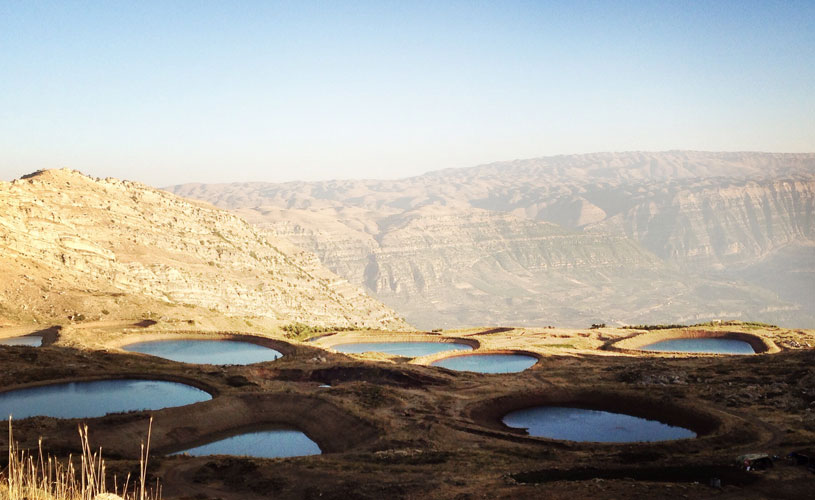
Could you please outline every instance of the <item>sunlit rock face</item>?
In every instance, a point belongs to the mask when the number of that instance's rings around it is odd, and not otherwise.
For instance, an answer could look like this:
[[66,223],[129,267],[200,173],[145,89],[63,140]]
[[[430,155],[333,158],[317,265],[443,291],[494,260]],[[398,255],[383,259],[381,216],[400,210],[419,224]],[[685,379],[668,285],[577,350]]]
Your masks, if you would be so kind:
[[334,272],[363,287],[421,327],[495,324],[584,326],[596,320],[609,323],[688,322],[726,318],[815,326],[815,237],[815,154],[712,153],[676,151],[660,153],[616,153],[564,156],[503,162],[463,169],[450,169],[394,181],[338,181],[266,184],[183,185],[171,189],[180,195],[202,199],[231,210],[314,253]]
[[112,179],[95,179],[70,170],[50,170],[0,184],[0,264],[3,278],[0,288],[0,317],[15,320],[52,320],[136,317],[154,307],[181,306],[201,307],[232,316],[264,317],[283,322],[300,321],[319,325],[406,328],[395,312],[371,298],[360,289],[324,268],[315,256],[227,212],[137,183]]
[[751,264],[777,250],[794,243],[811,241],[815,235],[815,180],[769,180],[761,182],[749,182],[705,187],[698,189],[685,188],[667,196],[653,198],[602,222],[592,225],[591,229],[621,232],[638,241],[659,256],[684,266],[698,268]]

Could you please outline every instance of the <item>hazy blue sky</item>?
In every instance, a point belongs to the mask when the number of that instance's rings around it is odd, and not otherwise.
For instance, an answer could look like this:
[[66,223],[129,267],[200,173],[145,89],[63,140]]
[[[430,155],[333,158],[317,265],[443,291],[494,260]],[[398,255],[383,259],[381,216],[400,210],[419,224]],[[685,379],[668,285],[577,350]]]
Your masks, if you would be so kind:
[[0,0],[0,179],[9,180],[36,169],[68,166],[96,176],[115,176],[160,185],[193,181],[212,182],[409,176],[438,168],[469,166],[490,161],[568,153],[634,150],[696,149],[707,150],[815,151],[815,1],[641,1],[485,2],[405,1],[340,2],[68,1]]

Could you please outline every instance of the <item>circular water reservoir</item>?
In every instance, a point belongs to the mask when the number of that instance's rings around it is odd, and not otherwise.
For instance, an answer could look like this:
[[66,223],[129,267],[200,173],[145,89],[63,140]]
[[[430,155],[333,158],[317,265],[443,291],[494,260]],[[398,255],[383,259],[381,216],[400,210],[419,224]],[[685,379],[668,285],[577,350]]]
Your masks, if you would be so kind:
[[456,356],[443,359],[432,363],[432,365],[460,371],[468,371],[482,373],[513,373],[520,372],[529,368],[538,362],[537,358],[532,356],[517,354],[472,354],[474,355]]
[[11,414],[16,420],[33,416],[46,416],[60,418],[89,418],[102,416],[109,413],[139,410],[155,410],[168,407],[181,406],[211,399],[211,395],[203,390],[181,383],[151,380],[131,380],[123,379],[65,383],[16,390],[0,393],[0,419],[5,419]]
[[42,345],[43,337],[31,335],[32,336],[25,336],[8,338],[0,339],[0,345],[28,346],[38,347]]
[[459,350],[472,350],[471,346],[459,343],[427,342],[371,342],[367,343],[352,343],[335,345],[331,347],[339,352],[350,353],[378,352],[407,357],[416,357],[448,351]]
[[248,342],[229,340],[160,340],[135,343],[124,346],[123,349],[130,352],[138,352],[176,361],[195,364],[244,365],[275,360],[283,356],[280,352],[266,347]]
[[176,454],[188,454],[194,456],[217,455],[226,455],[245,456],[261,458],[279,458],[322,454],[319,446],[302,432],[297,430],[278,429],[245,433],[212,442],[175,453]]
[[656,342],[639,348],[641,350],[698,353],[737,354],[755,354],[753,347],[747,342],[741,340],[722,338],[681,338]]
[[618,413],[577,408],[549,406],[541,406],[514,411],[504,416],[503,423],[510,427],[527,429],[531,436],[545,437],[553,439],[583,442],[612,442],[616,443],[635,442],[648,442],[692,438],[697,434],[687,429],[668,425],[661,422]]

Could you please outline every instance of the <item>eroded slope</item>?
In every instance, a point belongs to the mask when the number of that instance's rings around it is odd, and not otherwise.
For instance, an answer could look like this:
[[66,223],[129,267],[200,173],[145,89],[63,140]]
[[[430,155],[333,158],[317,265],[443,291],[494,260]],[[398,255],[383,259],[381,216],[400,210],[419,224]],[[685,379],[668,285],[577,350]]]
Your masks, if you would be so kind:
[[485,324],[559,324],[578,327],[591,323],[693,322],[719,318],[736,318],[805,326],[815,324],[811,305],[815,287],[806,277],[815,263],[808,248],[815,242],[815,154],[713,153],[674,151],[661,153],[611,153],[564,156],[504,162],[463,169],[451,169],[394,181],[341,181],[177,186],[173,191],[226,207],[315,253],[331,269],[403,313],[413,323],[423,328]]
[[383,328],[406,327],[393,311],[370,298],[364,292],[322,267],[315,256],[248,224],[232,214],[136,183],[112,179],[93,179],[71,170],[43,171],[9,183],[0,183],[0,268],[4,277],[0,285],[0,316],[9,321],[64,321],[68,319],[131,318],[152,310],[185,305],[234,316],[263,318],[282,323],[300,321],[318,325],[359,326]]

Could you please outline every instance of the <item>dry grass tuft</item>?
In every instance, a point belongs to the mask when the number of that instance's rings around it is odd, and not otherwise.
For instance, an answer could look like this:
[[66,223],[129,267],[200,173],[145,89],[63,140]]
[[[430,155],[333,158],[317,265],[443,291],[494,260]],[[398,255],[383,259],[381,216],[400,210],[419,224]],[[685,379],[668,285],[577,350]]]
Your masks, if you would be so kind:
[[9,418],[9,440],[8,467],[0,473],[0,500],[160,500],[160,488],[157,483],[155,491],[146,487],[146,478],[152,423],[152,417],[148,430],[147,443],[141,443],[139,484],[130,484],[130,475],[126,478],[122,491],[118,492],[114,476],[114,492],[108,492],[105,482],[106,474],[105,464],[100,451],[93,451],[90,444],[87,426],[80,426],[79,431],[82,453],[78,470],[74,465],[73,456],[63,463],[53,457],[44,455],[40,439],[36,456],[25,450],[21,450],[13,440],[12,423]]

